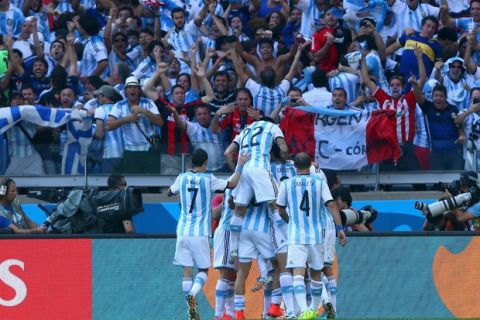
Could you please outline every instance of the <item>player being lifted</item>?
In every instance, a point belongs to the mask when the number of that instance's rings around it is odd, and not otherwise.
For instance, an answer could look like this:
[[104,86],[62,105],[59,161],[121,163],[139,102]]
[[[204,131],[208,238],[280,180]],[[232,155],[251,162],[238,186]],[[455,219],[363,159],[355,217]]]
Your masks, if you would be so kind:
[[[346,236],[342,226],[339,211],[328,187],[326,180],[319,175],[310,174],[311,159],[307,153],[298,153],[294,159],[294,164],[297,170],[297,176],[281,181],[277,203],[280,214],[288,223],[288,243],[287,268],[293,269],[293,285],[295,298],[300,307],[302,313],[299,319],[316,319],[317,311],[321,302],[324,306],[328,319],[333,319],[335,314],[332,303],[327,300],[321,301],[321,292],[325,289],[321,277],[321,271],[324,266],[324,248],[322,234],[322,212],[328,207],[334,219],[340,243],[343,247],[346,243]],[[312,300],[311,305],[307,307],[305,282],[304,278],[307,261],[309,265],[311,277]]]
[[237,152],[242,155],[245,151],[250,155],[250,159],[245,163],[245,168],[237,186],[233,192],[233,196],[235,205],[234,215],[230,223],[232,256],[237,256],[238,252],[238,244],[239,234],[241,230],[248,205],[249,205],[253,199],[256,204],[263,203],[270,203],[273,205],[276,198],[277,188],[276,184],[270,172],[270,152],[273,144],[276,143],[280,149],[280,156],[284,161],[288,156],[288,149],[281,129],[273,122],[271,118],[265,117],[251,124],[242,131],[234,140],[225,151],[226,161],[232,169],[235,167],[234,156]]
[[[192,153],[192,169],[185,173],[180,174],[170,188],[168,195],[180,194],[181,210],[176,232],[177,236],[174,264],[178,265],[183,267],[183,277],[182,286],[189,310],[189,319],[196,320],[200,319],[197,309],[195,297],[201,290],[207,278],[208,269],[211,265],[209,240],[211,223],[211,197],[213,192],[222,192],[226,189],[234,189],[238,182],[244,165],[250,156],[246,153],[240,154],[236,171],[229,181],[216,178],[212,173],[206,173],[208,159],[208,155],[204,150],[199,148]],[[195,264],[198,268],[198,272],[192,282],[193,268]]]

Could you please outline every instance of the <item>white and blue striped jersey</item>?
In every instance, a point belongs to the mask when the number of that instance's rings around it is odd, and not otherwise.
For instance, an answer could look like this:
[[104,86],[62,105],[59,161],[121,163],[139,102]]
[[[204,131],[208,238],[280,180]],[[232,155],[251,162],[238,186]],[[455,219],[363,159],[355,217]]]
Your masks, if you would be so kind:
[[334,77],[328,78],[330,92],[339,87],[344,89],[347,93],[347,104],[349,104],[357,98],[360,85],[360,76],[351,73],[341,72]]
[[139,81],[140,80],[144,78],[148,78],[152,76],[156,69],[156,64],[154,60],[149,56],[148,56],[140,62],[137,67],[132,73],[132,75],[136,77]]
[[[97,67],[98,63],[104,60],[108,60],[108,55],[107,50],[103,41],[102,37],[96,35],[92,36],[86,41],[82,59],[80,63],[80,67],[79,71],[82,76],[86,77],[92,75]],[[105,78],[108,71],[108,67],[102,72],[101,78]]]
[[121,82],[117,84],[114,87],[114,88],[123,98],[124,99],[126,98],[124,88],[125,90],[125,83],[123,82]]
[[82,6],[86,9],[92,9],[96,8],[96,1],[94,0],[80,0],[80,2],[81,6]]
[[292,160],[287,160],[286,162],[282,163],[278,161],[272,162],[271,165],[271,172],[278,185],[283,181],[283,180],[288,179],[297,175],[297,171]]
[[196,41],[199,33],[199,29],[195,24],[193,20],[187,23],[186,23],[183,29],[177,32],[174,27],[172,30],[168,39],[168,43],[172,45],[177,53],[186,52],[190,52],[192,44],[196,44]]
[[[104,159],[117,158],[122,158],[124,149],[124,144],[121,127],[111,131],[105,131],[104,142],[104,150],[103,157]],[[98,119],[104,122],[104,127],[109,114],[113,107],[113,104],[106,104],[100,106],[95,109],[95,114],[94,119]]]
[[474,86],[474,78],[471,76],[466,74],[460,78],[460,80],[456,83],[452,81],[450,77],[446,73],[442,73],[443,79],[443,84],[447,90],[447,101],[451,104],[456,106],[459,111],[470,108],[470,94],[466,87],[473,88]]
[[9,10],[0,13],[0,34],[5,35],[12,37],[17,37],[20,35],[25,18],[23,14],[20,9],[10,5]]
[[333,200],[329,189],[326,180],[317,175],[298,175],[298,176],[285,180],[281,183],[278,197],[276,203],[282,207],[287,207],[287,211],[289,216],[288,231],[288,244],[296,245],[301,244],[318,244],[322,243],[322,215],[327,215],[325,206],[326,202]]
[[430,136],[429,131],[428,122],[423,112],[417,103],[416,105],[415,114],[415,135],[413,141],[413,145],[425,148],[430,148]]
[[244,166],[246,168],[261,168],[270,171],[270,152],[273,144],[277,138],[282,138],[284,137],[282,132],[278,125],[265,121],[256,121],[248,126],[239,134],[235,137],[234,142],[238,145],[240,154],[247,152],[250,156],[250,157]]
[[229,207],[228,200],[231,197],[233,189],[226,189],[224,194],[223,207],[221,214],[221,215],[217,229],[226,230],[230,230],[230,222],[234,212],[234,210]]
[[200,148],[206,151],[208,155],[208,165],[207,169],[210,171],[215,171],[221,169],[225,163],[224,156],[224,151],[222,146],[221,139],[219,134],[214,134],[210,128],[210,127],[205,128],[198,123],[194,122],[187,121],[186,132],[189,139],[195,149]]
[[211,198],[213,192],[224,191],[228,185],[228,181],[216,178],[213,174],[196,172],[190,171],[179,175],[170,189],[173,194],[180,194],[181,207],[179,220],[177,226],[177,236],[210,236],[211,222]]
[[10,0],[10,3],[17,8],[21,10],[23,8],[24,0]]
[[120,63],[124,63],[128,65],[130,72],[134,71],[135,70],[137,66],[131,58],[127,55],[127,58],[123,61],[113,49],[109,54],[108,56],[109,64],[109,73],[110,75],[112,71],[115,64],[116,65]]
[[396,0],[390,9],[395,15],[396,20],[397,24],[397,36],[400,37],[406,28],[409,28],[419,32],[421,31],[421,22],[424,17],[428,16],[432,16],[439,17],[440,8],[424,3],[418,3],[417,8],[413,10],[409,8],[407,4],[404,1]]
[[70,3],[70,0],[60,0],[56,8],[55,7],[55,11],[61,14],[62,13],[74,12],[74,11]]
[[[8,153],[10,157],[27,157],[32,155],[36,153],[35,149],[32,145],[30,141],[35,135],[36,131],[36,126],[35,124],[23,121],[22,122],[12,127],[6,131],[6,135],[8,146]],[[26,132],[30,138],[27,137],[20,127],[21,126]]]
[[250,78],[246,81],[245,87],[251,91],[253,98],[253,105],[258,109],[262,111],[265,116],[270,116],[271,112],[279,105],[290,87],[290,81],[284,79],[279,85],[274,88],[270,88],[259,83]]
[[48,17],[47,13],[43,11],[37,12],[30,10],[29,12],[29,16],[35,16],[37,19],[37,29],[44,37],[44,41],[47,42],[51,42],[51,35],[48,22]]
[[311,38],[315,32],[321,28],[324,15],[323,11],[319,10],[316,5],[315,6],[316,1],[308,0],[299,0],[296,6],[298,8],[302,11],[302,16],[300,30],[300,34],[306,37]]
[[378,54],[375,50],[372,50],[366,57],[366,62],[369,73],[371,75],[376,79],[375,82],[377,86],[381,88],[385,91],[388,92],[389,88],[389,85],[385,75],[385,71],[383,67],[382,63]]
[[[288,160],[283,163],[276,161],[271,163],[271,172],[278,185],[284,180],[293,177],[297,175],[297,171],[292,160]],[[322,179],[326,179],[325,175],[322,170],[317,168],[313,164],[310,167],[310,173],[313,175],[318,174]]]
[[[135,123],[127,123],[121,126],[122,134],[124,138],[124,144],[125,150],[134,151],[148,151],[150,146],[150,145],[145,136],[140,131]],[[115,103],[108,115],[118,119],[127,116],[130,112],[130,107],[127,99]],[[142,114],[137,122],[144,134],[149,137],[156,134],[155,126],[151,124],[147,117]],[[141,97],[138,105],[142,108],[145,108],[157,116],[159,113],[158,108],[151,99]]]
[[246,230],[259,232],[263,233],[270,234],[271,222],[268,212],[269,208],[269,204],[265,203],[258,204],[249,206],[245,215],[244,222],[241,230]]

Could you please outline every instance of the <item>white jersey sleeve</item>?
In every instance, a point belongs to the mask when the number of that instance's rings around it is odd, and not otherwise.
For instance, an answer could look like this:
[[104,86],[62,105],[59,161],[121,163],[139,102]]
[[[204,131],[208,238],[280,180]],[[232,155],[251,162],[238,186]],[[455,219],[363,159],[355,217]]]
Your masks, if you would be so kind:
[[117,119],[121,118],[121,114],[122,112],[121,107],[120,109],[117,102],[112,108],[109,114],[109,116],[115,117]]
[[283,180],[279,188],[279,192],[277,197],[276,204],[281,207],[286,207],[287,205],[287,195],[286,184]]
[[326,179],[322,179],[322,188],[321,186],[322,192],[322,198],[325,204],[328,202],[333,200],[333,198],[331,194],[330,190],[328,186],[327,181]]
[[214,192],[224,192],[228,185],[228,181],[223,179],[219,179],[213,175],[211,177],[211,191]]
[[170,190],[172,194],[176,194],[175,195],[179,193],[180,185],[180,174],[176,179],[174,183],[170,186]]

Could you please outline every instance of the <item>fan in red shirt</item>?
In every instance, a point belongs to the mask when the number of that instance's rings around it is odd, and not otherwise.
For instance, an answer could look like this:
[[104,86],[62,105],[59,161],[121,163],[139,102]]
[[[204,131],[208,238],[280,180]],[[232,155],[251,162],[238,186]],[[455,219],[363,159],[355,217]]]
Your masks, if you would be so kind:
[[427,79],[425,68],[422,57],[422,52],[420,48],[416,46],[415,53],[419,67],[420,78],[418,82],[413,75],[408,81],[413,84],[414,90],[403,94],[404,82],[402,77],[398,76],[392,76],[389,81],[391,96],[376,85],[369,75],[365,59],[366,54],[363,51],[361,62],[361,70],[362,78],[366,85],[373,94],[374,98],[377,100],[379,109],[384,110],[395,110],[397,114],[397,136],[398,142],[402,150],[402,155],[397,166],[388,169],[403,170],[419,170],[419,165],[414,150],[412,142],[415,134],[415,111],[417,99],[421,98],[423,85]]
[[256,120],[260,119],[262,115],[259,110],[253,108],[252,106],[253,98],[250,91],[244,87],[237,90],[236,99],[234,103],[221,107],[216,113],[212,121],[211,128],[213,133],[217,133],[221,130],[231,130],[229,143],[247,126]]
[[337,18],[336,18],[331,9],[326,11],[324,19],[325,21],[326,27],[314,33],[311,49],[311,55],[315,62],[318,63],[318,67],[326,72],[328,72],[336,69],[340,59],[340,57],[346,53],[348,47],[352,41],[352,36],[351,31],[345,28],[338,26]]

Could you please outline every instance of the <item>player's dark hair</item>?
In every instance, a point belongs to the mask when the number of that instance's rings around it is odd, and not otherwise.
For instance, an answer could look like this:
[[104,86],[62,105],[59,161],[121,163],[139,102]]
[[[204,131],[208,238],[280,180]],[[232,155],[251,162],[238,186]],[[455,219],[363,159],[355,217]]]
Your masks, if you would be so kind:
[[208,159],[208,155],[206,151],[204,149],[198,148],[199,149],[195,149],[192,154],[192,166],[195,167],[199,167],[205,164],[205,163]]

